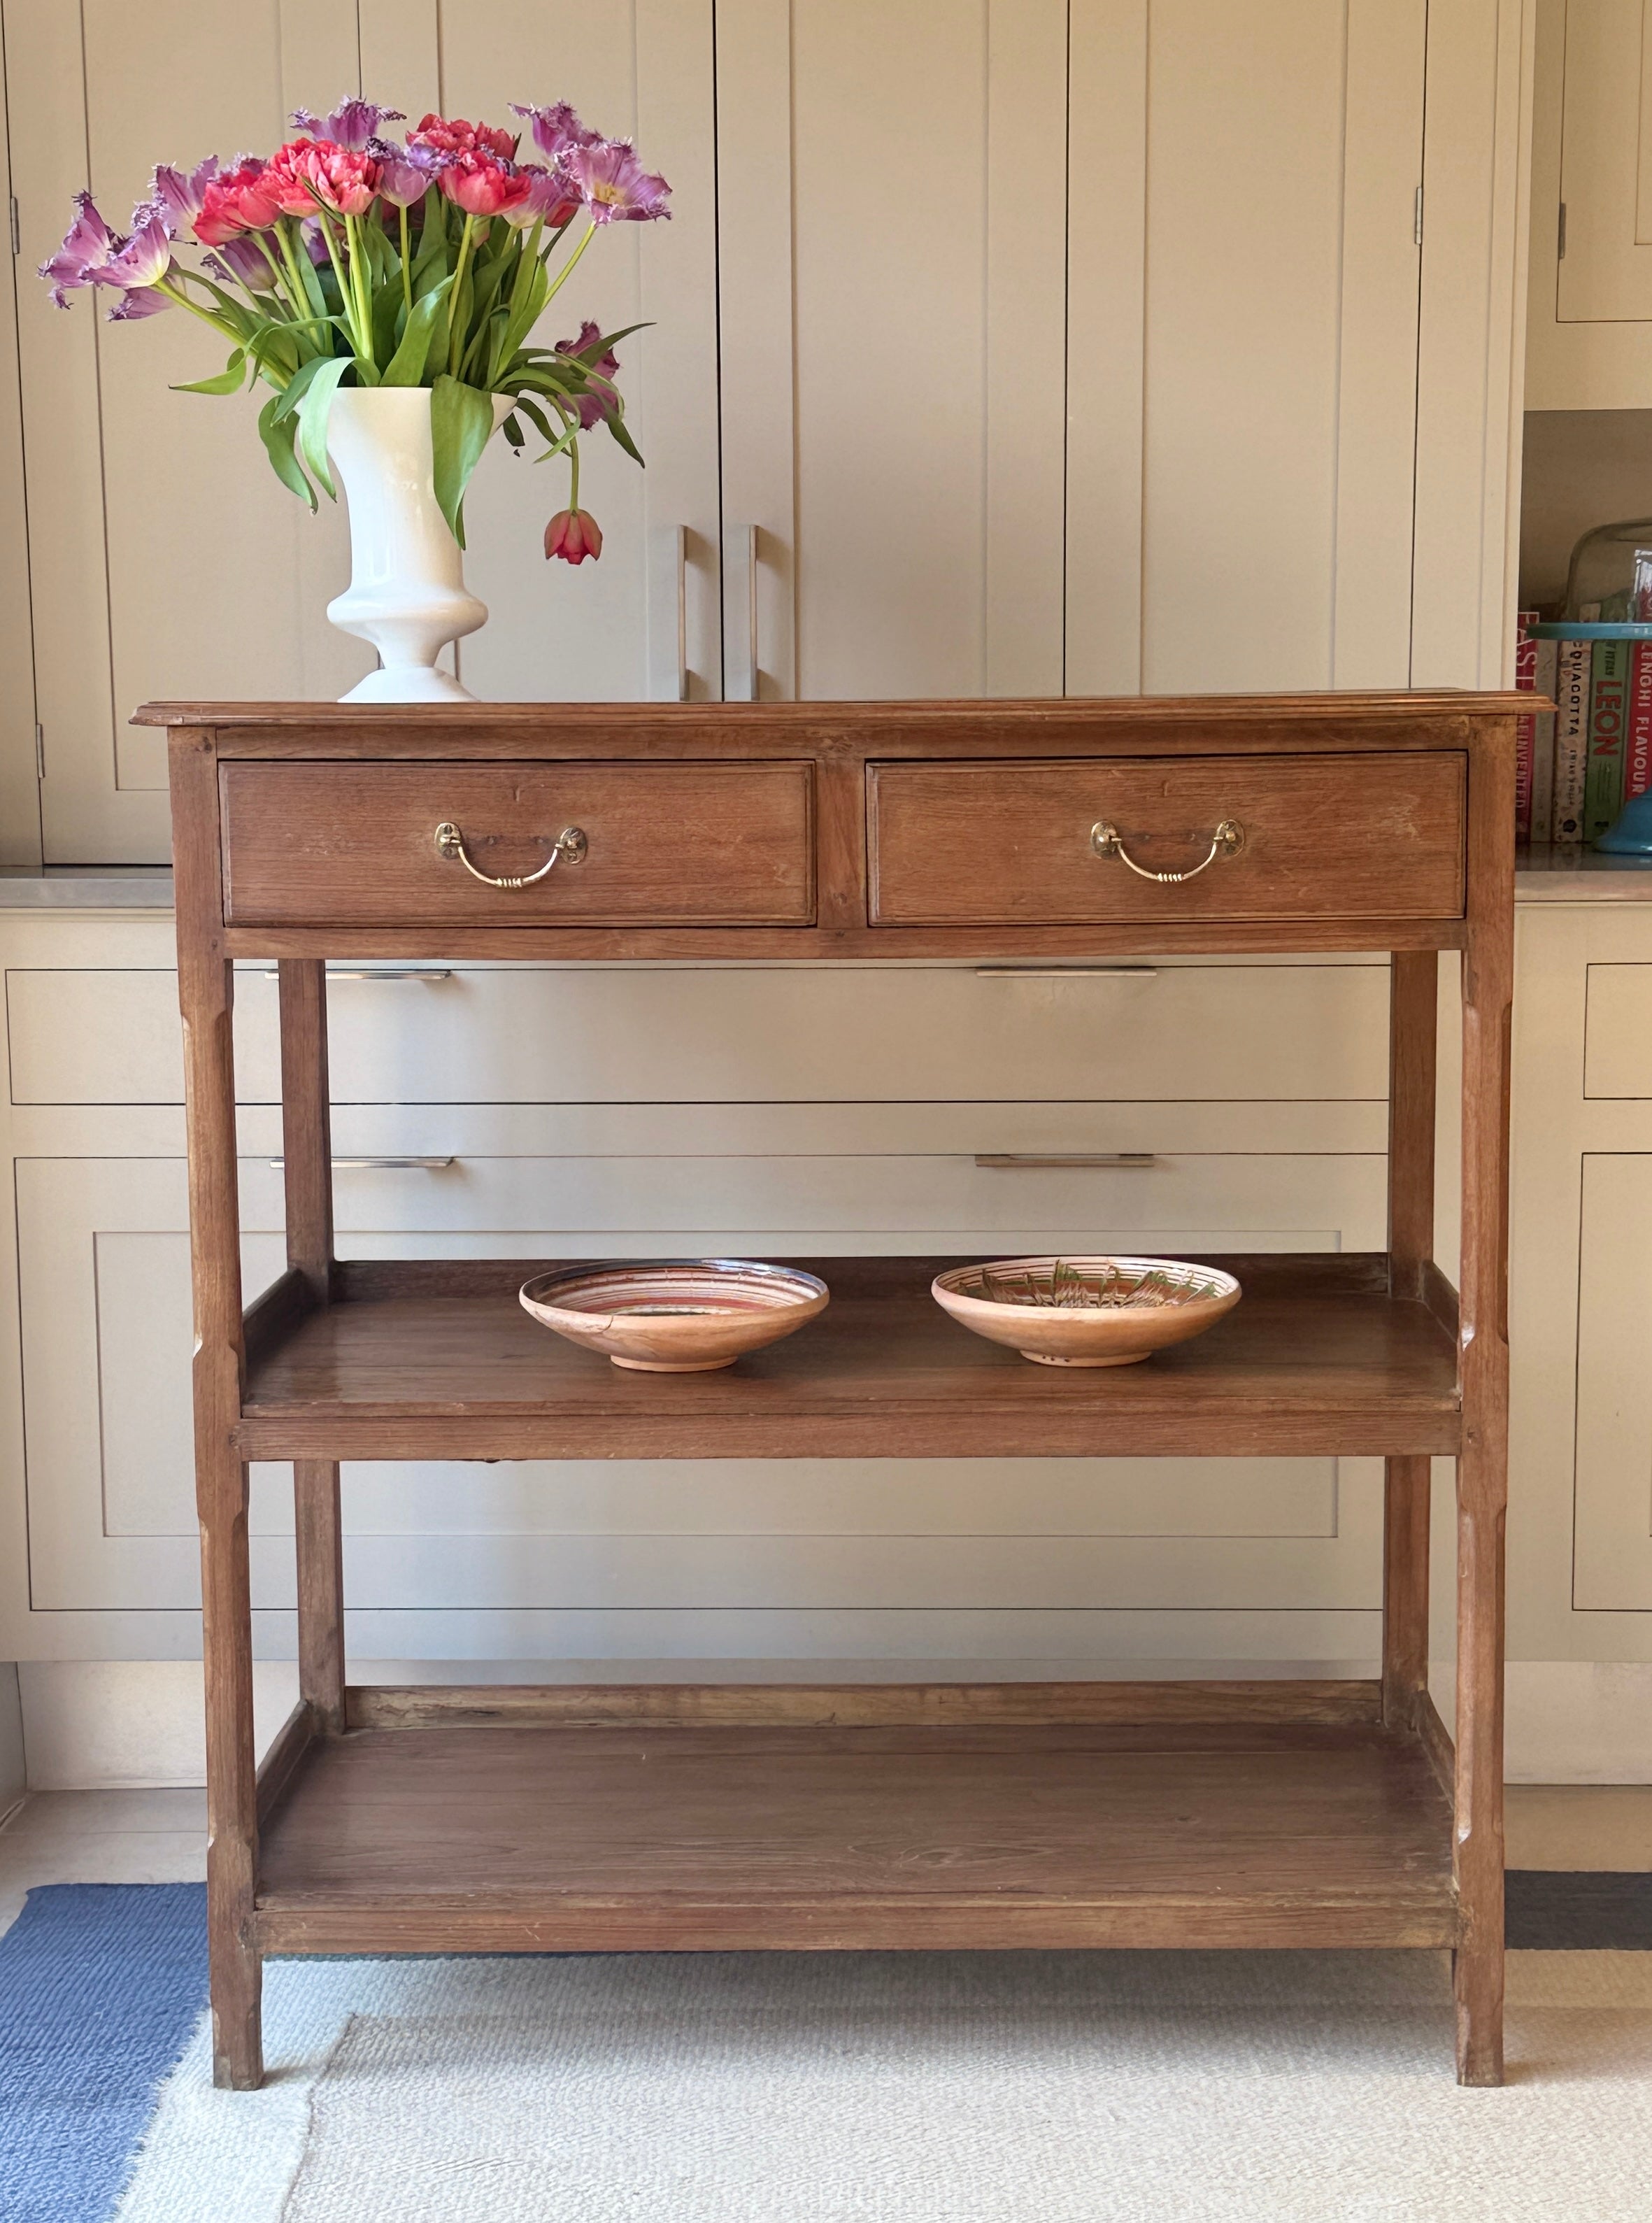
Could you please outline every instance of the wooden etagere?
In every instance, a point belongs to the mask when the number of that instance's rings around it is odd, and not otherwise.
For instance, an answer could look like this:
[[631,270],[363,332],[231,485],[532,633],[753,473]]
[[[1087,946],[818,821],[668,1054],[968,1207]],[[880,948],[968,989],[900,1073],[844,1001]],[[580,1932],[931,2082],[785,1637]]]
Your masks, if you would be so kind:
[[[313,705],[152,705],[140,721],[170,727],[197,1336],[195,1390],[207,1690],[212,1991],[220,2081],[261,2081],[260,1968],[267,1954],[810,1947],[1446,1946],[1454,1952],[1460,2077],[1502,2077],[1502,1646],[1506,1411],[1506,1178],[1516,696],[1416,694],[1055,704],[347,708]],[[1392,953],[1389,1247],[1382,1254],[1232,1258],[1245,1301],[1205,1338],[1122,1372],[1050,1373],[960,1332],[927,1298],[934,1260],[831,1260],[832,1307],[812,1329],[720,1375],[625,1375],[543,1333],[514,1302],[536,1261],[337,1262],[332,1239],[324,960],[409,958],[1062,958],[1236,948]],[[347,1458],[890,1455],[1379,1454],[1386,1459],[1383,1672],[1379,1681],[815,1687],[354,1688],[346,1682],[337,1463]],[[242,1316],[230,998],[236,957],[279,961],[289,1269]],[[246,1463],[291,1460],[297,1505],[300,1703],[254,1769]],[[1437,951],[1464,952],[1461,1300],[1433,1262]],[[1427,1693],[1429,1459],[1457,1460],[1458,1674],[1454,1744]]]

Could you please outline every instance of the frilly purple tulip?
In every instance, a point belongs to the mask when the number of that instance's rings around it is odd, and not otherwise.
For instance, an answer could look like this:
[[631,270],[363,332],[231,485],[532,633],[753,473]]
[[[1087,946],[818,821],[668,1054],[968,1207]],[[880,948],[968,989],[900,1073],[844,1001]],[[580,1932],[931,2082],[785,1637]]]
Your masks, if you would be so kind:
[[405,120],[404,112],[348,96],[327,117],[320,117],[303,107],[293,111],[290,121],[297,129],[350,151],[363,151],[386,122]]
[[529,179],[529,190],[525,198],[502,212],[507,224],[518,230],[542,220],[556,230],[571,218],[580,205],[572,188],[558,171],[530,164],[518,166],[518,175]]
[[152,174],[150,200],[161,208],[173,237],[200,212],[206,187],[219,173],[219,158],[209,155],[187,174],[172,165],[158,165]]
[[[173,263],[173,240],[163,208],[157,203],[141,204],[133,211],[133,230],[95,280],[135,291],[147,291],[167,273]],[[154,313],[148,308],[139,313]]]
[[74,195],[76,216],[58,252],[39,267],[38,275],[53,282],[52,299],[58,307],[68,308],[67,291],[106,280],[103,275],[119,247],[87,191]]
[[204,267],[211,274],[237,280],[250,290],[271,292],[275,283],[268,256],[252,236],[243,236],[223,241],[215,253],[204,257]]
[[[619,394],[612,382],[621,367],[612,348],[584,365],[590,382],[585,394],[567,398],[578,414],[581,429],[588,431],[618,411]],[[586,320],[575,338],[555,343],[555,354],[581,357],[601,338],[600,328],[594,321]]]
[[120,302],[108,312],[108,320],[112,322],[137,321],[168,309],[174,305],[166,295],[153,288],[135,288],[124,293]]
[[397,144],[375,138],[368,141],[366,149],[378,167],[378,192],[380,197],[398,208],[408,208],[420,201],[433,179],[433,169],[411,158],[408,151]]
[[571,149],[601,144],[601,135],[585,126],[570,103],[561,102],[540,106],[509,103],[512,112],[529,122],[533,141],[553,165]]
[[562,158],[562,170],[595,224],[603,225],[614,221],[654,221],[671,215],[665,205],[670,190],[664,178],[644,171],[630,141],[617,140],[571,148]]

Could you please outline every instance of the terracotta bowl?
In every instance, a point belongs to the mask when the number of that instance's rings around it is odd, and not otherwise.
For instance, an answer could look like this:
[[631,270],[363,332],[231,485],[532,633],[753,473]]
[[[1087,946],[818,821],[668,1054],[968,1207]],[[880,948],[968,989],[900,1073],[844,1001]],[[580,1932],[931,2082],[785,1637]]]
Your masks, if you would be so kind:
[[[935,1277],[931,1293],[952,1317],[979,1336],[1008,1346],[1035,1363],[1079,1368],[1114,1367],[1140,1363],[1159,1350],[1190,1338],[1211,1326],[1238,1303],[1241,1292],[1237,1280],[1212,1268],[1170,1260],[1142,1257],[1039,1256],[955,1268]],[[1062,1296],[1061,1303],[1046,1301],[1053,1289]],[[1034,1289],[1047,1300],[1031,1301]]]
[[553,1269],[528,1282],[519,1292],[523,1307],[550,1330],[605,1357],[623,1369],[672,1373],[711,1370],[732,1365],[740,1356],[784,1338],[819,1315],[829,1301],[827,1287],[816,1277],[797,1269],[740,1260],[610,1262]]

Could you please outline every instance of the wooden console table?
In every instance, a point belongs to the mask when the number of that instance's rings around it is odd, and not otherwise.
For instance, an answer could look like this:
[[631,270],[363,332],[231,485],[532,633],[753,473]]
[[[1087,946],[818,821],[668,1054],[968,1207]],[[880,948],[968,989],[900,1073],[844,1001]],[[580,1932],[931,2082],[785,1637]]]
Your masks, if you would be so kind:
[[[1460,2076],[1495,2084],[1502,2071],[1502,1647],[1506,1408],[1506,1201],[1516,696],[1417,694],[1014,704],[343,708],[310,704],[151,706],[139,721],[170,727],[180,990],[185,1033],[207,1699],[211,1970],[219,2081],[259,2083],[261,1962],[268,1954],[866,1947],[1411,1946],[1454,1950]],[[537,1262],[339,1263],[332,1252],[324,959],[1090,959],[1115,953],[1374,950],[1393,953],[1388,1250],[1235,1259],[1245,1301],[1207,1337],[1129,1370],[1052,1374],[959,1331],[928,1299],[932,1260],[826,1261],[833,1303],[812,1328],[724,1374],[624,1374],[544,1333],[514,1300]],[[922,1455],[1382,1454],[1387,1462],[1380,1681],[808,1687],[350,1688],[344,1675],[339,1460]],[[279,961],[289,1269],[243,1316],[238,1248],[231,961]],[[301,1701],[255,1771],[247,1518],[249,1459],[293,1463]],[[1432,1259],[1437,951],[1464,951],[1461,1305]],[[1458,1669],[1454,1748],[1427,1692],[1429,1458],[1457,1458]]]

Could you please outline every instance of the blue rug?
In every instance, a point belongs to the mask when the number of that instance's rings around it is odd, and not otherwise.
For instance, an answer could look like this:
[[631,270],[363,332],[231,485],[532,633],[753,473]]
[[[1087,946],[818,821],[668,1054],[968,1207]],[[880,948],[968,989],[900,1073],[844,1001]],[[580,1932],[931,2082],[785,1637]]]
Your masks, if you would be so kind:
[[48,1886],[30,1892],[22,1915],[0,1941],[0,2216],[7,2223],[101,2223],[112,2214],[154,2107],[159,2086],[179,2059],[207,1999],[204,1886],[192,1885]]

